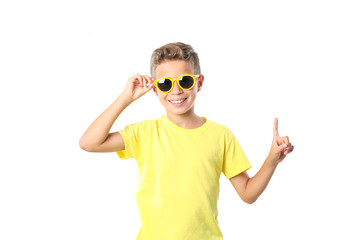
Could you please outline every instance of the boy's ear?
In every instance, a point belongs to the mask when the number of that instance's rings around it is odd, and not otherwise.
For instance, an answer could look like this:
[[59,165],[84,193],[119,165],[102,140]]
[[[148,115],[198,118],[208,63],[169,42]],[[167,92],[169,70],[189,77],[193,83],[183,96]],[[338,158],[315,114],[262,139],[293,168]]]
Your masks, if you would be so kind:
[[204,80],[204,75],[201,74],[199,77],[198,84],[197,92],[199,92],[201,90]]
[[158,94],[156,86],[155,87],[154,85],[153,90],[156,96],[158,96]]

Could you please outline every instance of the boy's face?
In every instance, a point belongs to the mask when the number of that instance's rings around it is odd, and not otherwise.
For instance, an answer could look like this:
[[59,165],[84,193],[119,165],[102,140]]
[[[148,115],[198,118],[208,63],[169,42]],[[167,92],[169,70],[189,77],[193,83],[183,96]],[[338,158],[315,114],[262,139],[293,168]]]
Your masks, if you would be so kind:
[[[165,108],[168,114],[176,115],[193,114],[194,112],[194,104],[196,97],[197,92],[201,89],[204,79],[203,75],[200,75],[197,79],[193,88],[189,90],[184,90],[179,87],[177,82],[175,80],[172,90],[167,93],[160,92],[155,86],[153,89],[162,104]],[[191,66],[188,62],[181,60],[168,60],[158,65],[155,72],[157,79],[165,77],[169,77],[175,79],[184,74],[190,74],[194,75],[194,72]]]

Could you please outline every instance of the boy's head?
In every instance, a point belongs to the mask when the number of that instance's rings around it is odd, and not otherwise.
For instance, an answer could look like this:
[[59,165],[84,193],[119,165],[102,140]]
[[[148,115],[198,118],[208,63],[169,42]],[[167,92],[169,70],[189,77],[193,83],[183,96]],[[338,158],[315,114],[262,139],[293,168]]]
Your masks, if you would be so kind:
[[156,73],[156,69],[158,65],[166,61],[171,60],[182,60],[188,62],[192,68],[194,74],[201,74],[199,59],[197,54],[191,46],[180,42],[170,43],[158,48],[152,53],[150,67],[151,72],[151,76],[156,79],[157,78]]
[[[151,59],[151,74],[154,79],[156,79],[156,85],[153,89],[155,93],[159,98],[160,101],[165,108],[168,114],[177,115],[181,115],[189,113],[194,113],[194,103],[196,98],[197,92],[199,92],[203,84],[204,78],[200,71],[199,59],[197,54],[191,46],[183,43],[178,42],[164,45],[153,52]],[[159,86],[160,82],[161,80],[162,87]]]

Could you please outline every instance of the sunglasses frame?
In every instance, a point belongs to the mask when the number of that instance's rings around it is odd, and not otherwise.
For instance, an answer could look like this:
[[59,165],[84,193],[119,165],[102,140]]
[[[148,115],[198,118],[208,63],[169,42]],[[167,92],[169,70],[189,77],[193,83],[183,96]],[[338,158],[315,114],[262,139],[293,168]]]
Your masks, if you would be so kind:
[[[194,87],[196,80],[200,75],[182,74],[184,75],[179,76],[178,78],[174,79],[168,77],[164,77],[156,80],[154,82],[156,86],[156,87],[159,91],[163,93],[167,93],[171,91],[172,90],[174,86],[174,82],[176,81],[177,82],[179,87],[184,90],[190,90]],[[179,82],[180,78],[185,77],[183,76],[188,76],[192,77],[194,81],[193,80],[193,84],[190,88],[186,88],[188,89],[182,87]],[[171,81],[172,83],[172,85],[170,89],[171,90],[165,91],[160,90],[158,86],[158,82],[163,79],[167,79]]]

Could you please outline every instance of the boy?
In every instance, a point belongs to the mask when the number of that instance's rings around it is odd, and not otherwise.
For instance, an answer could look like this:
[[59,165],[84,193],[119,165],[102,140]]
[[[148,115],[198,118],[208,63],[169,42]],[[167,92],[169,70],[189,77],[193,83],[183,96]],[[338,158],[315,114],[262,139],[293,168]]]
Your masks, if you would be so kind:
[[[219,194],[219,180],[221,172],[228,178],[243,201],[250,204],[256,201],[266,187],[277,166],[294,148],[289,141],[289,137],[280,137],[277,130],[278,123],[275,117],[273,132],[273,141],[270,152],[259,172],[251,179],[246,172],[251,165],[238,142],[230,130],[223,126],[195,114],[194,107],[196,96],[203,86],[204,77],[201,73],[197,54],[190,45],[179,43],[170,43],[159,48],[154,51],[151,58],[151,77],[144,75],[133,75],[128,81],[124,90],[120,95],[89,127],[80,140],[80,148],[90,152],[116,152],[121,159],[135,158],[138,164],[139,173],[136,197],[142,225],[136,239],[155,240],[219,240],[223,238],[217,219],[217,202]],[[123,130],[108,134],[114,122],[124,109],[152,89],[156,93],[167,114],[158,119],[145,121],[126,126]]]

